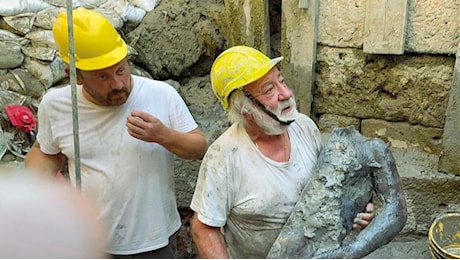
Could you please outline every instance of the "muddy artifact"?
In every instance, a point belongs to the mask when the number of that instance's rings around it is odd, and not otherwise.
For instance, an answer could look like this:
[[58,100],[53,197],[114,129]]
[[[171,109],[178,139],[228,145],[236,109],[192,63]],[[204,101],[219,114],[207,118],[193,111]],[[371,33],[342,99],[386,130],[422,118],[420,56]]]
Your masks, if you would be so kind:
[[[324,145],[312,175],[311,180],[304,189],[290,216],[268,254],[267,258],[362,258],[375,250],[391,241],[404,227],[407,217],[407,209],[401,181],[391,152],[383,141],[376,138],[372,139],[364,137],[351,126],[333,130],[328,141]],[[359,232],[352,230],[353,218],[359,213],[364,211],[367,203],[372,200],[376,206],[376,215],[369,225]]]

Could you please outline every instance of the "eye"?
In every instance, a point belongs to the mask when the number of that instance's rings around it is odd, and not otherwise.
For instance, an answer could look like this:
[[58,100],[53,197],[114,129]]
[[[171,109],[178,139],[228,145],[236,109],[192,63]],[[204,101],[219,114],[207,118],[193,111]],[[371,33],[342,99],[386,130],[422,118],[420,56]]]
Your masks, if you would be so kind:
[[286,84],[285,81],[286,80],[282,77],[280,77],[279,80],[280,83],[284,85]]
[[273,93],[275,89],[273,85],[268,86],[265,90],[264,89],[263,95],[269,95],[273,94]]
[[107,79],[107,76],[105,75],[101,75],[97,76],[97,79],[101,81],[103,81]]
[[126,68],[123,66],[124,67],[120,67],[117,72],[119,74],[123,74],[125,72]]

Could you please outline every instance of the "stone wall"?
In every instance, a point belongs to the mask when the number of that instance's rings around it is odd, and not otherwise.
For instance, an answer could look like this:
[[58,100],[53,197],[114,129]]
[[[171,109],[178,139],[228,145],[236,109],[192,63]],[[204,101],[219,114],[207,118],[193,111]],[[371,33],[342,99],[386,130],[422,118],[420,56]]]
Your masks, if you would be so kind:
[[[318,45],[316,87],[312,104],[313,114],[319,118],[319,125],[324,129],[332,128],[334,124],[330,125],[330,118],[336,116],[352,117],[367,123],[360,123],[361,132],[369,136],[379,137],[392,143],[395,147],[406,148],[411,146],[418,147],[427,152],[439,154],[441,150],[442,135],[453,75],[455,55],[460,38],[458,33],[460,9],[455,1],[420,1],[414,0],[408,1],[407,21],[404,55],[382,55],[363,52],[363,44],[365,37],[365,26],[366,6],[370,1],[358,1],[321,1],[319,16]],[[380,120],[378,125],[369,123],[368,119]],[[404,126],[401,131],[392,131]]]

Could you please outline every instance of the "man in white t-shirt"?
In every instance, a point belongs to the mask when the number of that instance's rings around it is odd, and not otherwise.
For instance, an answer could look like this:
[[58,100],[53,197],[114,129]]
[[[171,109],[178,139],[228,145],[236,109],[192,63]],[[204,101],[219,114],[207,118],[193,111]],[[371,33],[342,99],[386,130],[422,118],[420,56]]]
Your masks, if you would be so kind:
[[[81,187],[84,195],[95,201],[99,209],[99,218],[106,223],[108,231],[108,244],[107,251],[113,258],[171,258],[175,257],[174,234],[180,229],[181,221],[177,209],[174,182],[174,155],[186,159],[201,159],[207,148],[207,142],[183,100],[173,87],[163,82],[131,75],[127,46],[110,22],[103,16],[94,11],[80,8],[73,11],[76,73],[78,85],[76,89],[78,113],[81,177]],[[25,163],[28,168],[51,175],[55,174],[68,159],[71,182],[76,184],[74,143],[71,90],[69,86],[53,90],[44,95],[38,110],[38,131],[37,140],[27,155]],[[67,36],[67,13],[60,13],[53,26],[53,34],[62,59],[69,64],[69,40]]]
[[[283,57],[271,59],[255,49],[245,46],[235,46],[225,51],[215,60],[211,69],[211,81],[213,90],[233,124],[209,148],[202,162],[191,207],[195,212],[192,222],[192,236],[201,258],[265,258],[290,214],[312,172],[321,148],[321,138],[320,133],[314,122],[306,115],[298,113],[292,92],[286,84],[280,72],[275,66]],[[357,227],[366,226],[374,215],[372,202],[368,206],[368,212],[359,214],[355,221]]]

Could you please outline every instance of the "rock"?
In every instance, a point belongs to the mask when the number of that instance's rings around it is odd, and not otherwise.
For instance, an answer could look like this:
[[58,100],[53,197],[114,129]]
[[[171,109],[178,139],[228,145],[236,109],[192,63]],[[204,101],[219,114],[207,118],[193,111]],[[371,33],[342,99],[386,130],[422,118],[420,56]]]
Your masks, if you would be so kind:
[[[140,24],[133,30],[126,33],[127,43],[135,48],[140,53],[134,61],[138,64],[146,69],[154,78],[162,80],[173,78],[190,76],[192,74],[196,76],[202,76],[203,71],[209,71],[212,62],[219,51],[219,47],[224,46],[224,38],[220,36],[218,28],[212,23],[206,21],[210,19],[206,8],[210,8],[197,0],[163,0],[156,8],[148,12]],[[205,64],[206,68],[197,70],[198,64]],[[224,6],[220,4],[215,5],[223,10]]]

